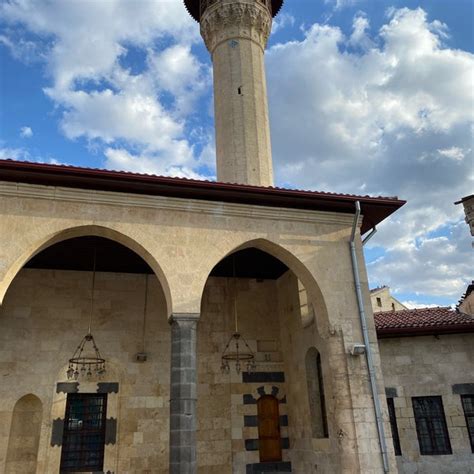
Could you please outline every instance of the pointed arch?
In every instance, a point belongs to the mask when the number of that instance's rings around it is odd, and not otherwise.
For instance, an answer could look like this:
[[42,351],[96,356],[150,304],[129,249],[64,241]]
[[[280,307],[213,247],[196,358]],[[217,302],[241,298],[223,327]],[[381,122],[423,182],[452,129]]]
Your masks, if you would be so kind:
[[14,407],[10,429],[5,468],[5,473],[15,473],[20,472],[26,474],[36,474],[38,450],[41,430],[43,405],[40,399],[36,396],[32,394],[27,394],[18,400]]
[[327,331],[329,318],[327,309],[323,295],[320,288],[311,272],[303,262],[295,255],[290,251],[279,244],[265,238],[258,238],[243,242],[227,251],[217,259],[210,264],[207,276],[202,283],[201,294],[203,294],[205,285],[214,267],[220,262],[227,257],[238,251],[249,248],[256,248],[265,252],[279,260],[283,263],[293,272],[303,285],[306,290],[314,310],[319,330]]
[[118,242],[133,251],[145,261],[153,271],[161,285],[165,296],[167,309],[167,314],[170,315],[172,306],[171,293],[168,281],[161,267],[154,257],[139,243],[135,240],[127,235],[112,228],[96,225],[84,225],[63,229],[47,235],[39,239],[21,254],[14,262],[6,272],[3,282],[0,285],[0,306],[2,303],[5,295],[13,280],[18,273],[29,260],[46,248],[65,240],[78,237],[90,236],[103,237]]

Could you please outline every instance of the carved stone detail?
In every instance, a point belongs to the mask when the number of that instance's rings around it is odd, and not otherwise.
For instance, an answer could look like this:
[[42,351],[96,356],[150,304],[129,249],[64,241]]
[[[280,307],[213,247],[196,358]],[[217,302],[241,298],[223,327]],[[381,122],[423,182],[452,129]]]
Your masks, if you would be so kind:
[[244,38],[257,42],[264,50],[271,31],[272,21],[272,17],[268,8],[261,4],[256,2],[249,3],[244,0],[230,3],[221,2],[217,2],[205,10],[200,22],[201,34],[210,53],[212,54],[217,45],[224,41],[236,38]]

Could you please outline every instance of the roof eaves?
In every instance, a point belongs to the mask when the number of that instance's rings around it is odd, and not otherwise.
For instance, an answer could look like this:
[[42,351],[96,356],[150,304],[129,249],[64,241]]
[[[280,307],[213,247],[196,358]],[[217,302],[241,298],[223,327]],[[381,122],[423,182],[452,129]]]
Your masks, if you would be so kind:
[[376,197],[347,194],[266,187],[161,176],[109,170],[7,160],[0,160],[0,180],[54,186],[166,196],[188,199],[198,199],[245,204],[345,213],[355,213],[355,201],[361,202],[363,221],[361,229],[362,234],[367,232],[406,203],[396,197]]
[[424,336],[433,335],[433,336],[447,334],[455,334],[474,333],[474,322],[470,324],[452,324],[436,326],[414,327],[378,328],[376,331],[378,339],[400,337]]

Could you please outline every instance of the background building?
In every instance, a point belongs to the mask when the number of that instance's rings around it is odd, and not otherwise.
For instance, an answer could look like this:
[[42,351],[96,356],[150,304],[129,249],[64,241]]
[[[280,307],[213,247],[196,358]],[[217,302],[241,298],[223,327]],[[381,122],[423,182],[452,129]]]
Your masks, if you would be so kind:
[[399,472],[408,473],[472,473],[474,452],[474,360],[474,318],[449,308],[426,308],[419,309],[374,313],[377,332],[388,407],[390,415],[395,450]]
[[390,288],[386,286],[381,286],[383,287],[375,288],[370,290],[370,294],[373,312],[392,311],[396,311],[405,309],[409,309],[401,303],[395,298],[390,294]]

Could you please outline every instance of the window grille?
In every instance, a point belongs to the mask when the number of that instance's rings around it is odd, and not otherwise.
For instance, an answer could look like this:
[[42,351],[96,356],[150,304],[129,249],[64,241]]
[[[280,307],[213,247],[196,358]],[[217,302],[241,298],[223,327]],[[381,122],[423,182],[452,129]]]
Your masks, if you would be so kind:
[[107,394],[68,394],[62,447],[60,472],[79,472],[102,471],[103,465],[105,438],[106,412]]
[[474,395],[461,395],[461,399],[466,420],[466,424],[470,440],[471,450],[474,454]]
[[445,418],[441,396],[431,396],[429,397],[413,397],[412,401],[418,438],[421,455],[435,455],[452,454],[451,446]]
[[391,429],[394,447],[395,455],[398,456],[402,455],[397,423],[395,411],[394,400],[393,398],[387,398],[387,402]]

